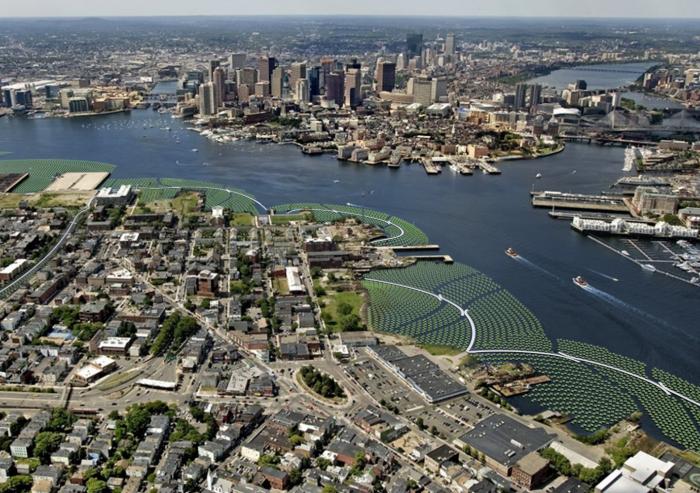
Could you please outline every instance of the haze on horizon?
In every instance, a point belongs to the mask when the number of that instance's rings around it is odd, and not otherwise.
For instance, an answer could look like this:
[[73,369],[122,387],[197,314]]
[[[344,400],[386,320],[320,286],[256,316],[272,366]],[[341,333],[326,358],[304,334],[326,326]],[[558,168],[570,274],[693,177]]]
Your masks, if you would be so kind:
[[697,0],[669,0],[662,3],[657,0],[559,0],[443,0],[439,2],[427,2],[423,0],[386,0],[379,2],[372,0],[355,0],[351,2],[335,2],[331,0],[267,0],[254,3],[237,0],[147,0],[121,0],[117,2],[86,2],[82,0],[26,0],[22,2],[8,2],[3,7],[3,17],[35,17],[144,16],[213,15],[394,15],[423,16],[466,16],[528,17],[653,18],[698,18]]

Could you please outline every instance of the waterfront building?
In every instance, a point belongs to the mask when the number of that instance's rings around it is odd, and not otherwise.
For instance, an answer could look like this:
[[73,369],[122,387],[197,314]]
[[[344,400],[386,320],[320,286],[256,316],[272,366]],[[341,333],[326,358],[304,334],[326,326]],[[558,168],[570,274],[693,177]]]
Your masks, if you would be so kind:
[[198,94],[199,100],[199,112],[201,116],[210,116],[214,114],[216,110],[215,98],[214,91],[214,85],[210,82],[200,85]]
[[88,100],[84,97],[71,97],[68,102],[68,108],[70,113],[86,113],[90,111],[90,106]]
[[213,72],[213,80],[212,80],[214,92],[214,98],[215,106],[217,109],[222,106],[225,98],[225,72],[221,67],[217,67]]

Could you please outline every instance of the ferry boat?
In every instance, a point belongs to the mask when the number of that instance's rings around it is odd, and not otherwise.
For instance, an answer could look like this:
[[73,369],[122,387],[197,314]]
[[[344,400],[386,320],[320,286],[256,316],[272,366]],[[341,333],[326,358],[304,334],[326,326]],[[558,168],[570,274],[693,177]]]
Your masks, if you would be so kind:
[[505,252],[506,254],[512,258],[516,258],[519,256],[517,252],[511,247],[509,247]]
[[578,286],[582,288],[585,288],[589,286],[588,282],[582,277],[578,276],[572,279],[574,283]]

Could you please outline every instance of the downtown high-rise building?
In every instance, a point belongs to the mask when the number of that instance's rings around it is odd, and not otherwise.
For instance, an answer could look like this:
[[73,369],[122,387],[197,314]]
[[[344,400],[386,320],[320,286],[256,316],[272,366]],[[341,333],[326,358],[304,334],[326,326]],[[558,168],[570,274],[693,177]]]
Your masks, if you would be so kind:
[[351,68],[346,71],[345,80],[345,105],[354,108],[359,105],[362,99],[361,89],[362,79],[361,68]]
[[214,84],[210,81],[199,86],[198,96],[199,98],[199,112],[201,116],[210,116],[215,114],[216,108],[214,90]]
[[341,72],[333,72],[328,74],[326,79],[325,92],[326,99],[330,101],[334,101],[339,108],[343,103],[345,94],[344,87],[344,74]]
[[277,60],[273,57],[264,56],[259,58],[258,63],[258,82],[266,82],[270,83],[271,79],[272,73],[277,65]]
[[306,79],[307,70],[306,69],[306,63],[302,62],[298,62],[292,64],[290,72],[290,78],[289,82],[290,88],[294,91],[296,96],[297,83],[300,80]]
[[281,99],[283,97],[285,72],[283,67],[279,66],[273,70],[271,80],[271,93],[272,97]]
[[396,63],[386,61],[382,61],[377,64],[376,75],[376,89],[378,92],[387,91],[393,91],[396,83]]
[[455,34],[453,33],[448,33],[445,40],[445,54],[451,56],[455,55]]
[[307,78],[309,81],[309,88],[310,98],[321,95],[321,86],[322,66],[314,66],[309,68],[307,72]]
[[229,67],[232,72],[236,70],[244,67],[248,56],[244,53],[234,53],[229,56]]
[[520,83],[516,85],[514,104],[514,108],[517,110],[526,108],[526,101],[528,90],[528,85],[524,83]]
[[226,81],[225,72],[221,66],[215,68],[212,75],[212,79],[214,94],[214,98],[215,104],[217,109],[223,105],[223,101],[225,100],[226,92],[225,79]]
[[529,106],[531,107],[539,105],[541,101],[542,86],[539,84],[533,84],[529,86]]
[[254,68],[243,68],[236,71],[236,79],[237,85],[242,85],[244,84],[253,87],[256,82],[258,81],[257,72]]
[[297,80],[295,86],[295,97],[297,102],[302,103],[310,101],[309,84],[308,80],[304,78]]
[[216,68],[220,66],[220,61],[218,60],[210,60],[208,63],[207,76],[208,74],[208,81],[211,82],[213,81],[213,73]]
[[422,55],[423,45],[423,34],[419,33],[411,33],[406,35],[406,52],[409,59],[415,57],[419,57]]

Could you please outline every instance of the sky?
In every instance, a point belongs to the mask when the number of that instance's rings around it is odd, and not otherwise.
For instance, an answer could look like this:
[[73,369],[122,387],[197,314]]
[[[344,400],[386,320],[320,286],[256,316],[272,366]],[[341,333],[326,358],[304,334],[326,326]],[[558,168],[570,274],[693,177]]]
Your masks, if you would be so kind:
[[700,17],[699,0],[464,0],[440,0],[433,2],[426,0],[195,0],[29,0],[17,1],[3,0],[2,17],[100,16],[202,15],[336,15],[341,14],[364,15],[505,16],[550,17],[654,17],[695,18]]

